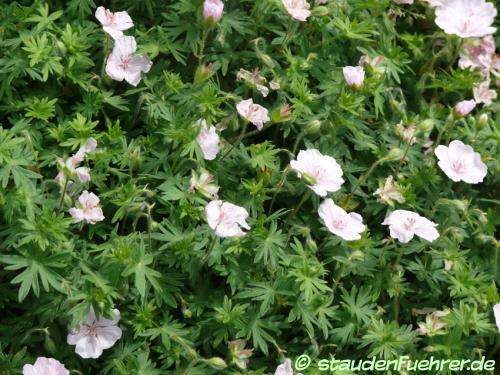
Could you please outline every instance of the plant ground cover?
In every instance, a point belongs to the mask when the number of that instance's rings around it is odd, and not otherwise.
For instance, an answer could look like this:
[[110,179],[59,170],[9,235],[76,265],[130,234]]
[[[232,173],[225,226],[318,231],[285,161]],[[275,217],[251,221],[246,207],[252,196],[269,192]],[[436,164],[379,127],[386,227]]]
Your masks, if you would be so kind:
[[[495,232],[500,220],[498,211],[500,116],[500,57],[496,55],[496,4],[482,0],[239,0],[49,1],[0,1],[0,374],[48,375],[83,374],[251,374],[324,374],[315,364],[321,359],[431,359],[500,359],[499,243]],[[305,353],[313,360],[310,368],[300,370],[295,359]],[[401,370],[378,373],[411,373],[407,362]],[[372,372],[339,370],[326,373],[344,374]],[[447,369],[420,373],[451,373]]]

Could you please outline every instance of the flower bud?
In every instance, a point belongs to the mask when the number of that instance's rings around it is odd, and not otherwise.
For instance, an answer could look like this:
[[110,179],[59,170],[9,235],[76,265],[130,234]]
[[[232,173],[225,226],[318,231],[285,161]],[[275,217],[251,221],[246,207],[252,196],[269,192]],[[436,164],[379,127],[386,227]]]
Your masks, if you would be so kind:
[[404,153],[404,152],[402,149],[398,148],[392,148],[383,159],[385,161],[392,161],[399,160],[403,157]]
[[198,84],[208,79],[212,76],[212,72],[211,67],[212,69],[212,64],[210,63],[206,65],[200,65],[197,69],[195,73],[194,82],[196,84]]
[[458,118],[462,118],[466,116],[475,108],[476,104],[475,100],[465,100],[456,104],[453,111],[455,117]]
[[294,107],[289,104],[285,104],[276,109],[271,112],[271,121],[275,123],[283,122],[286,121],[290,120],[292,114],[293,108]]
[[365,76],[365,72],[363,68],[358,66],[356,67],[351,66],[347,66],[343,68],[343,72],[344,78],[348,86],[354,89],[356,89],[360,88],[363,84]]
[[434,126],[435,120],[431,119],[427,119],[422,121],[417,125],[419,131],[422,133],[429,133],[433,130]]
[[312,16],[321,17],[328,15],[329,11],[327,7],[323,6],[318,6],[314,8],[313,9],[311,13]]
[[205,0],[203,4],[203,17],[208,27],[213,27],[217,23],[218,23],[222,16],[224,5],[221,0]]
[[219,357],[211,357],[207,362],[208,365],[213,368],[217,370],[221,370],[226,368],[227,366],[226,362],[221,358]]
[[489,119],[487,114],[486,113],[482,113],[479,117],[477,123],[477,128],[480,129],[485,128],[483,127],[487,125]]
[[311,135],[316,134],[321,130],[321,128],[322,122],[316,119],[314,120],[312,120],[307,124],[305,129],[306,133]]
[[272,59],[269,55],[263,53],[259,53],[259,57],[262,61],[267,67],[272,68],[274,67],[274,63]]

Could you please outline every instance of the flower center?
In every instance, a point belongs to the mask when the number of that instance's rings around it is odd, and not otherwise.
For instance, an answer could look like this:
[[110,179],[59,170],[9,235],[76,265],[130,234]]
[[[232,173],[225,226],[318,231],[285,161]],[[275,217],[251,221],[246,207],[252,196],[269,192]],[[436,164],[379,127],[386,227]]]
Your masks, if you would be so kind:
[[416,219],[414,218],[407,218],[404,224],[405,229],[407,230],[411,230],[416,221]]
[[464,173],[466,168],[465,169],[465,164],[463,160],[460,159],[453,162],[452,166],[455,172],[458,174]]
[[130,57],[122,57],[121,60],[121,65],[123,69],[127,69],[130,62]]
[[337,229],[342,230],[346,228],[347,224],[347,223],[343,218],[333,219],[333,226]]
[[92,324],[88,326],[88,336],[92,336],[91,337],[95,336],[97,332],[96,331],[97,327],[93,324]]

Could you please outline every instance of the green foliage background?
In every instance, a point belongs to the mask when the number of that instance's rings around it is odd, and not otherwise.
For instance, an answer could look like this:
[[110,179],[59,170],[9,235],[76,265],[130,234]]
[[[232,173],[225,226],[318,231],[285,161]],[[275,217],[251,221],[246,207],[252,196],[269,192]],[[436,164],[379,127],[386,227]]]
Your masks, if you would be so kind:
[[[426,137],[435,139],[456,101],[469,98],[480,74],[456,68],[459,40],[443,33],[434,25],[433,12],[421,3],[402,7],[388,0],[331,0],[305,23],[293,22],[278,0],[226,1],[223,19],[207,36],[204,49],[200,0],[46,1],[0,1],[0,375],[15,374],[38,356],[55,357],[77,374],[224,374],[272,372],[283,359],[307,352],[314,358],[360,359],[375,356],[390,359],[406,354],[414,358],[499,358],[500,343],[491,308],[498,301],[498,193],[499,102],[476,110],[443,136],[472,145],[488,164],[488,175],[481,185],[454,183],[438,169],[434,155],[424,155]],[[308,188],[292,173],[279,185],[292,153],[311,147],[336,158],[344,171],[345,185],[330,197],[362,215],[369,229],[359,241],[346,243],[328,232],[317,217],[318,197],[311,196],[294,212]],[[155,63],[137,88],[108,79],[102,65],[111,44],[92,15],[98,5],[129,12],[136,26],[126,34],[135,35],[140,49]],[[78,191],[87,189],[100,196],[106,220],[93,226],[73,224],[67,210],[74,202],[67,196],[63,210],[58,210],[61,191],[55,179],[57,158],[68,157],[90,136],[98,140],[98,148],[87,160],[93,180],[76,186]],[[241,239],[215,239],[203,216],[207,198],[188,191],[191,173],[203,167],[214,174],[222,199],[247,208],[252,229]],[[397,208],[411,209],[438,223],[441,237],[431,244],[417,238],[405,245],[390,240],[382,219],[393,209],[377,201],[372,192],[391,173],[400,186],[407,202]],[[106,316],[114,306],[121,311],[123,338],[97,360],[82,360],[66,342],[67,330],[86,315],[90,302]],[[234,108],[237,101],[252,97],[272,112],[288,103],[294,105],[291,119],[248,134],[239,145],[236,141],[243,125]],[[205,161],[195,140],[199,118],[224,125],[225,148],[215,161]],[[356,64],[362,54],[384,57],[385,73],[368,69],[364,88],[355,92],[344,86],[342,66]],[[418,336],[414,330],[425,317],[412,315],[412,308],[452,309],[442,336]],[[257,91],[234,79],[239,68],[258,68],[268,80],[277,79],[282,87],[264,99]],[[245,371],[233,364],[227,342],[242,338],[254,352]],[[409,147],[395,130],[398,123],[417,126],[417,143]],[[212,63],[213,76],[202,82],[192,83],[198,65]],[[222,357],[229,367],[218,369],[212,357]],[[444,271],[444,259],[455,262],[452,271]],[[486,124],[476,121],[482,112],[489,116]],[[400,149],[396,158],[386,158],[391,149]],[[221,160],[232,143],[237,146]],[[365,173],[382,158],[367,178]],[[349,196],[359,179],[359,188]]]

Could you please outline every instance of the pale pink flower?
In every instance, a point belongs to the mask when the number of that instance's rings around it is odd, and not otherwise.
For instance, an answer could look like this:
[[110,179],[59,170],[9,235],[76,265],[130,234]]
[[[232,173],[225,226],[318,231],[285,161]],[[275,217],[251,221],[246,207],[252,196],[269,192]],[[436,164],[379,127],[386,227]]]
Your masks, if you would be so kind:
[[347,241],[357,240],[361,238],[360,234],[365,230],[365,226],[362,222],[362,217],[358,214],[353,212],[348,213],[343,209],[335,204],[332,199],[327,199],[319,206],[318,213],[323,220],[329,231]]
[[60,183],[64,183],[65,177],[65,170],[69,175],[66,177],[70,178],[75,176],[83,183],[87,182],[91,179],[89,169],[85,167],[78,167],[84,160],[87,154],[95,150],[97,145],[97,141],[93,138],[89,138],[85,145],[81,146],[79,150],[75,154],[64,161],[64,163],[60,162],[62,170],[58,173],[55,179]]
[[[294,372],[292,367],[292,363],[290,359],[286,358],[284,362],[276,368],[274,375],[294,375]],[[302,375],[301,373],[297,373],[296,375]]]
[[211,22],[216,23],[221,19],[223,13],[224,5],[222,1],[220,0],[205,0],[203,4],[203,16],[205,20],[210,20],[211,18]]
[[495,305],[494,304],[493,308],[495,320],[499,333],[500,331],[500,303],[499,303]]
[[305,22],[311,14],[310,7],[309,3],[305,0],[281,0],[286,9],[289,14],[294,18],[299,21]]
[[395,205],[393,201],[397,201],[399,203],[404,203],[405,201],[404,197],[399,191],[397,187],[394,182],[392,174],[386,178],[385,182],[381,185],[379,185],[379,188],[375,191],[373,195],[377,196],[378,194],[379,198],[378,201],[382,203],[386,203],[392,206]]
[[52,358],[38,357],[34,364],[35,365],[27,364],[23,366],[23,375],[69,375],[70,373],[65,367],[62,363],[57,360]]
[[249,230],[250,228],[246,221],[248,214],[246,209],[228,202],[224,202],[221,200],[213,200],[207,205],[205,209],[208,225],[214,230],[216,235],[220,237],[240,237],[246,234],[241,228]]
[[309,184],[308,187],[314,191],[318,195],[323,197],[327,195],[327,192],[333,192],[339,190],[344,181],[342,177],[343,173],[341,168],[337,162],[333,157],[327,155],[323,155],[316,149],[310,149],[306,150],[301,150],[298,155],[296,160],[292,160],[290,164],[291,168],[295,170],[300,178],[303,178]]
[[118,39],[123,36],[123,31],[132,28],[134,25],[132,20],[126,11],[122,11],[114,13],[101,6],[96,9],[95,16],[103,26],[103,30],[107,33],[114,39]]
[[270,88],[273,90],[279,90],[281,86],[280,86],[279,82],[278,82],[274,80],[272,80],[269,84]]
[[497,93],[495,90],[489,89],[490,84],[490,80],[487,80],[479,84],[474,85],[473,90],[473,95],[476,103],[482,103],[486,106],[489,106],[497,97]]
[[87,322],[81,322],[78,328],[70,332],[67,337],[67,343],[70,345],[76,345],[75,352],[83,358],[92,358],[96,359],[102,355],[103,350],[111,348],[122,336],[122,330],[117,326],[120,319],[120,313],[118,309],[112,309],[114,318],[111,320],[101,316],[97,321],[93,307],[91,306],[88,317]]
[[236,107],[238,112],[242,117],[250,122],[257,127],[258,131],[262,129],[264,123],[268,122],[270,120],[267,109],[258,104],[253,103],[253,99],[248,99],[242,101],[238,103]]
[[438,164],[442,171],[451,179],[456,182],[461,181],[472,184],[476,184],[482,182],[487,173],[487,166],[482,162],[480,154],[474,151],[472,147],[458,140],[452,140],[448,147],[441,145],[437,146],[435,150],[435,154],[439,160]]
[[418,322],[419,328],[415,331],[420,335],[425,335],[430,337],[438,335],[442,335],[446,333],[443,329],[447,326],[447,323],[440,319],[441,318],[450,314],[450,309],[446,309],[441,311],[437,310],[432,312],[433,313],[427,315],[425,322]]
[[208,198],[212,199],[216,198],[219,190],[219,186],[212,184],[213,176],[207,171],[201,168],[201,172],[199,176],[195,171],[192,171],[192,176],[190,180],[190,184],[189,191],[192,192],[197,191]]
[[469,68],[473,70],[478,68],[484,77],[488,77],[492,69],[494,69],[495,53],[495,42],[492,35],[488,35],[480,39],[476,38],[466,40],[460,53],[460,58],[458,64],[461,69]]
[[456,104],[454,108],[455,113],[460,117],[464,117],[466,116],[475,108],[476,104],[475,100],[471,99],[473,100],[464,100]]
[[201,128],[196,140],[201,149],[205,159],[208,160],[214,160],[219,150],[219,144],[220,140],[219,136],[216,131],[216,127],[212,125],[209,129],[205,120],[201,120],[200,125],[201,123]]
[[94,193],[90,193],[85,190],[81,194],[75,207],[72,208],[68,211],[73,218],[76,223],[86,220],[85,221],[90,224],[95,224],[100,221],[104,220],[104,216],[102,210],[99,206],[100,200]]
[[436,24],[448,34],[453,34],[463,38],[468,38],[481,37],[492,34],[497,30],[492,25],[497,12],[493,4],[482,0],[446,0],[443,5],[436,7]]
[[391,237],[397,239],[402,243],[407,243],[416,235],[430,242],[434,241],[439,237],[439,233],[435,228],[437,224],[414,212],[405,210],[395,210],[385,219],[382,225],[389,225]]
[[343,72],[344,78],[348,86],[355,88],[358,88],[362,86],[364,81],[365,76],[365,72],[363,67],[357,66],[355,67],[351,66],[347,66],[343,68]]
[[106,72],[113,80],[120,81],[126,81],[133,86],[137,86],[141,79],[141,72],[147,73],[150,69],[152,65],[151,60],[145,56],[136,55],[137,45],[134,37],[130,36],[124,36],[115,41],[115,45],[112,52],[107,61],[106,68]]

